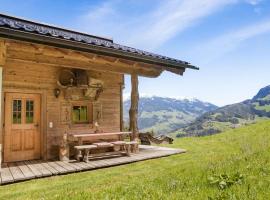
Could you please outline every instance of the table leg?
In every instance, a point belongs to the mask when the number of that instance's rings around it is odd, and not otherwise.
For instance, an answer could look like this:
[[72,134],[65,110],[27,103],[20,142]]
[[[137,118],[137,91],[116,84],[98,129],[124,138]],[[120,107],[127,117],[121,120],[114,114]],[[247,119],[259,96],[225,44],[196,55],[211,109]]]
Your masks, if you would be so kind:
[[79,145],[83,145],[83,143],[82,138],[78,138],[78,143]]
[[84,156],[84,160],[87,164],[88,161],[89,155],[90,150],[88,149],[86,149],[85,152]]
[[136,153],[139,153],[139,144],[136,144],[136,149],[135,147],[136,151],[135,149]]
[[76,155],[76,160],[79,161],[80,161],[80,159],[82,156],[82,151],[81,150],[77,150]]
[[130,150],[131,145],[130,144],[126,144],[125,147],[127,155],[127,156],[131,156],[131,148]]

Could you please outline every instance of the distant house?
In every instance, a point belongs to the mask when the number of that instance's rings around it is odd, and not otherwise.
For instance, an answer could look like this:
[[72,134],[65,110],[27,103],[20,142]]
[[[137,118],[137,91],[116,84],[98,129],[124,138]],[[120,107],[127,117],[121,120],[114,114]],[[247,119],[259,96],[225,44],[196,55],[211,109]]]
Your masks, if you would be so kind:
[[48,160],[58,158],[59,150],[64,133],[72,134],[78,132],[84,132],[93,133],[97,128],[103,132],[118,132],[122,130],[122,91],[124,83],[124,74],[130,74],[132,86],[130,116],[130,128],[134,139],[138,137],[137,120],[138,98],[138,76],[157,78],[164,71],[168,71],[182,76],[186,69],[198,69],[187,62],[148,52],[114,43],[112,39],[100,37],[39,23],[0,14],[0,91],[2,95],[0,101],[1,109],[0,144],[2,144],[2,154],[3,162],[9,162],[38,159]]

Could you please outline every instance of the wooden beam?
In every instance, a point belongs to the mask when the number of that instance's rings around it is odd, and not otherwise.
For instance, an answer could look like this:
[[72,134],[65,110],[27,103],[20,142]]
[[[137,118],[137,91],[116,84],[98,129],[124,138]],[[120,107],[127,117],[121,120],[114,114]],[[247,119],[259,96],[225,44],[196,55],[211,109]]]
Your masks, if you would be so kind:
[[94,54],[92,53],[81,52],[67,49],[63,49],[49,46],[31,43],[12,41],[8,41],[7,43],[8,49],[24,51],[35,54],[40,54],[52,56],[60,58],[66,58],[79,60],[89,62],[89,60],[93,61],[94,60],[103,64],[106,63],[115,63],[119,66],[130,66],[134,67],[138,66],[140,67],[144,65],[148,67],[146,68],[159,70],[163,67],[149,64],[141,63],[137,64],[139,63],[129,60],[121,59],[113,57],[106,56]]
[[2,142],[2,135],[3,137],[2,133],[3,121],[2,122],[3,118],[3,116],[2,109],[3,111],[3,106],[2,101],[3,103],[3,97],[4,99],[2,92],[2,83],[3,67],[5,66],[6,60],[6,44],[4,40],[0,40],[0,145]]
[[123,131],[123,92],[122,85],[120,85],[120,131]]
[[3,68],[6,62],[6,46],[5,41],[1,40],[0,41],[0,170],[1,172],[2,157],[3,139],[3,116],[4,116],[2,112],[3,111],[3,107],[4,105],[2,104],[3,100],[2,85],[2,80]]
[[4,110],[3,107],[4,109],[2,102],[4,102],[3,100],[4,96],[3,98],[2,87],[2,71],[3,73],[2,69],[4,68],[0,67],[0,173],[1,173],[2,157],[3,151],[2,153],[3,145],[3,121],[4,117],[3,119],[4,113],[3,115],[2,110]]
[[124,86],[125,82],[124,84],[125,77],[126,76],[122,75],[122,80],[120,84],[120,131],[124,131],[124,127],[123,114],[123,92]]
[[[8,56],[9,58],[30,60],[36,62],[43,63],[45,60],[49,64],[64,65],[69,64],[75,65],[74,67],[75,69],[77,64],[80,69],[83,65],[83,69],[88,68],[95,70],[104,71],[110,71],[125,74],[129,74],[136,73],[141,76],[152,77],[157,77],[162,73],[164,69],[160,66],[156,66],[143,63],[137,63],[133,61],[128,61],[111,57],[93,54],[91,53],[79,52],[71,50],[63,49],[41,45],[34,44],[28,43],[23,43],[12,41],[7,42],[8,50]],[[70,65],[66,66],[70,68]]]
[[166,72],[167,71],[180,75],[183,75],[185,71],[185,68],[178,68],[180,69],[172,68],[166,68]]
[[8,59],[14,60],[18,60],[24,62],[24,61],[28,61],[36,63],[52,65],[69,68],[78,68],[88,70],[92,70],[104,72],[111,72],[123,74],[129,74],[136,73],[141,76],[150,77],[155,77],[159,76],[162,72],[162,70],[156,70],[140,68],[133,68],[126,66],[120,66],[110,63],[103,63],[103,64],[95,62],[95,60],[89,60],[88,62],[84,61],[80,61],[71,59],[50,56],[37,54],[33,54],[25,52],[13,50],[9,50],[7,56]]
[[138,103],[139,99],[138,86],[138,75],[136,74],[132,74],[131,77],[131,87],[132,85],[131,92],[131,104],[129,112],[130,123],[130,127],[129,128],[131,132],[132,130],[132,140],[137,140],[138,138],[138,126],[137,122],[138,114]]
[[0,41],[0,66],[4,66],[6,61],[6,46],[5,41],[1,40]]

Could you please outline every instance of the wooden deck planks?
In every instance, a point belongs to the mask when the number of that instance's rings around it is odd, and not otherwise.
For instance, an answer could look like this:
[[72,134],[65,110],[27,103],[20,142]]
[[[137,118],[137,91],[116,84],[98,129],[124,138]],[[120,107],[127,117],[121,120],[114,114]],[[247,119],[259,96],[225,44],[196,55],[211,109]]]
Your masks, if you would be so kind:
[[60,161],[56,161],[55,163],[64,168],[68,171],[66,172],[74,172],[78,170],[76,168],[75,165],[69,165],[69,163],[64,162]]
[[113,166],[117,164],[117,162],[112,159],[107,159],[102,161],[104,162],[109,166]]
[[28,167],[28,169],[29,167],[35,176],[36,177],[38,178],[43,176],[42,172],[38,170],[37,165],[32,163],[31,161],[24,161],[24,162]]
[[26,179],[24,175],[20,169],[21,168],[17,167],[15,163],[9,163],[8,166],[10,171],[12,175],[14,180],[19,181],[24,180]]
[[14,182],[14,179],[10,171],[9,167],[5,167],[1,169],[1,184],[5,184]]
[[59,174],[59,171],[58,171],[54,168],[49,165],[49,164],[45,162],[46,163],[40,163],[42,166],[46,168],[46,169],[52,173],[52,175],[56,175]]
[[86,164],[88,163],[83,162],[79,162],[75,160],[70,160],[69,163],[70,164],[78,166],[82,169],[80,170],[88,170],[92,168],[88,165]]
[[63,167],[59,165],[55,162],[51,161],[53,162],[48,162],[49,167],[50,166],[59,172],[59,174],[63,174],[68,173],[69,170],[68,170]]
[[89,163],[85,163],[89,168],[90,169],[94,169],[98,167],[95,163],[94,165],[92,161],[87,162]]
[[100,168],[108,166],[109,165],[102,160],[96,160],[98,161],[93,161],[91,162],[97,166],[97,168],[101,167]]
[[177,154],[185,152],[185,150],[177,150],[173,149],[156,147],[147,148],[143,151],[141,151],[137,154],[131,154],[131,157],[126,156],[105,158],[101,159],[91,160],[87,163],[83,162],[79,162],[75,160],[70,160],[69,162],[55,161],[48,162],[42,161],[35,161],[37,160],[5,164],[2,165],[2,170],[0,174],[0,184],[6,184],[36,178],[68,173],[77,172],[96,169],[106,167],[114,166],[124,164],[156,158]]
[[31,164],[35,166],[38,171],[42,173],[42,176],[51,176],[52,174],[46,167],[41,164],[43,162],[34,160],[33,161],[29,161]]
[[26,180],[27,179],[31,179],[35,177],[35,176],[31,169],[26,165],[25,164],[24,162],[17,162],[16,164],[17,166],[22,172]]

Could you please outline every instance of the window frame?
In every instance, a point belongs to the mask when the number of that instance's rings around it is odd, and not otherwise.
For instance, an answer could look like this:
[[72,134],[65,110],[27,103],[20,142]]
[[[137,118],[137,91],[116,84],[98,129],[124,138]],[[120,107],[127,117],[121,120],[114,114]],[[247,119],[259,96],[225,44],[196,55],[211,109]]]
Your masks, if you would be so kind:
[[[28,99],[25,99],[25,107],[24,112],[25,122],[23,123],[28,124],[34,124],[35,118],[35,100],[30,98],[26,98]],[[29,110],[28,111],[27,102],[32,102],[32,111],[31,109]],[[32,113],[32,121],[29,121],[28,123],[27,118],[31,116],[29,115],[28,117],[27,114],[29,114]]]
[[[86,126],[93,125],[93,103],[91,102],[87,102],[81,101],[83,102],[72,102],[71,105],[70,119],[72,127],[73,126]],[[87,121],[85,122],[74,122],[73,119],[73,107],[75,106],[81,106],[79,107],[86,106],[87,108]]]
[[[24,112],[23,107],[23,99],[19,98],[15,98],[13,99],[12,100],[12,105],[11,112],[12,112],[11,116],[12,120],[11,118],[11,123],[14,125],[20,125],[24,123],[23,119],[24,115],[23,117]],[[16,101],[17,110],[14,110],[14,101]],[[18,103],[20,100],[20,109],[18,109]],[[16,116],[16,122],[14,121],[15,117],[14,119],[14,113]],[[20,113],[20,121],[18,121],[19,118],[18,117]]]

